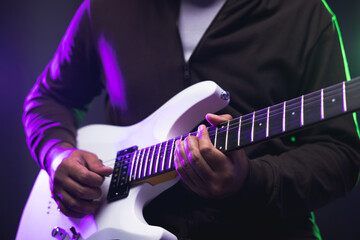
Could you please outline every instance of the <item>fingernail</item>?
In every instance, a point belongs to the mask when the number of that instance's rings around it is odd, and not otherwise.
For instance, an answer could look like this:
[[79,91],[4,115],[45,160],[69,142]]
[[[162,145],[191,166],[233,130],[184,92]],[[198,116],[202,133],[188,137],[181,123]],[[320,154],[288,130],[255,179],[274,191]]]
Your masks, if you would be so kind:
[[206,127],[204,126],[206,125],[201,124],[200,126],[199,124],[198,131],[204,131]]

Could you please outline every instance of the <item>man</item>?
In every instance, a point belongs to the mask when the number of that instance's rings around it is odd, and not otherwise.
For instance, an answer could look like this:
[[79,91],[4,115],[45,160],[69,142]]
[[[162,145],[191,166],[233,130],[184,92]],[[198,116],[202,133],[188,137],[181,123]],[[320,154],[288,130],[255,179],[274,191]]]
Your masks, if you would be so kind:
[[[94,154],[76,149],[75,134],[81,116],[87,109],[92,99],[105,89],[107,93],[106,106],[106,123],[118,125],[128,125],[138,122],[153,112],[171,97],[186,87],[203,80],[212,79],[231,94],[231,104],[217,115],[208,114],[208,121],[214,125],[226,120],[288,100],[346,79],[342,52],[334,17],[324,1],[283,0],[173,1],[140,1],[90,0],[84,2],[73,19],[54,57],[39,78],[26,100],[24,122],[30,148],[39,165],[48,172],[52,181],[52,191],[61,211],[68,216],[80,217],[96,212],[99,203],[90,200],[98,198],[103,177],[111,174],[112,170],[103,166]],[[296,134],[278,138],[224,155],[213,147],[203,125],[199,126],[198,135],[177,142],[175,167],[182,181],[152,201],[144,211],[148,223],[162,226],[183,239],[317,239],[312,211],[348,193],[356,184],[360,164],[359,145],[353,118],[349,115]]]

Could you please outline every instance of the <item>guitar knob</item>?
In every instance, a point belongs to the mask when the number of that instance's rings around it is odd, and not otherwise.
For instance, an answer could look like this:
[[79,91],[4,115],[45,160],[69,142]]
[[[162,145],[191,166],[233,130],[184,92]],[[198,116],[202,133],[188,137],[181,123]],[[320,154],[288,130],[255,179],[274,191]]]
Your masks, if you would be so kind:
[[70,239],[68,235],[65,230],[59,227],[55,226],[52,231],[51,233],[52,237],[56,239],[63,240]]
[[222,100],[226,100],[226,101],[230,99],[230,93],[227,91],[223,91],[222,93],[221,91],[221,96],[220,96]]
[[71,227],[70,230],[73,234],[72,239],[73,240],[81,240],[81,236],[80,233],[76,232],[76,231],[75,227]]

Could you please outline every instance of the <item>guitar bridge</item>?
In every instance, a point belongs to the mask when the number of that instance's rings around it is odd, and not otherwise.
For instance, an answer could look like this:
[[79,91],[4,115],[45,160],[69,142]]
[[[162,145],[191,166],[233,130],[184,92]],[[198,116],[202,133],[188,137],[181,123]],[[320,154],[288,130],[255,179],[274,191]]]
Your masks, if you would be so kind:
[[129,180],[130,173],[129,172],[129,167],[131,160],[132,154],[138,149],[137,145],[129,148],[122,150],[117,153],[117,155],[112,176],[107,197],[108,202],[109,201],[114,201],[120,199],[125,198],[128,196],[130,187]]

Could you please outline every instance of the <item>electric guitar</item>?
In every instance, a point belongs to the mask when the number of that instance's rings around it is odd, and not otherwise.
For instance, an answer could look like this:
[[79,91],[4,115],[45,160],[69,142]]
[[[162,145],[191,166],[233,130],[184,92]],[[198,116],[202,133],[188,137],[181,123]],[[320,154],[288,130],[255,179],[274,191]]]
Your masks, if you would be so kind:
[[[175,184],[178,180],[174,167],[174,149],[176,140],[185,138],[196,133],[187,133],[202,121],[206,113],[219,111],[229,103],[229,94],[213,82],[209,81],[204,81],[189,87],[176,95],[151,115],[142,121],[132,126],[122,127],[103,125],[90,125],[79,129],[77,138],[78,148],[95,153],[105,164],[113,167],[114,171],[111,177],[107,177],[102,186],[102,205],[96,214],[79,219],[67,217],[60,212],[51,194],[48,175],[44,170],[40,170],[22,214],[16,238],[20,240],[27,239],[121,239],[129,240],[134,239],[176,239],[176,236],[161,227],[148,225],[144,219],[142,212],[145,205],[161,193]],[[357,96],[360,91],[360,77],[347,82],[342,82],[279,104],[250,113],[223,123],[216,127],[208,127],[210,137],[215,147],[221,151],[225,152],[240,148],[311,125],[332,118],[358,110],[360,106]]]

